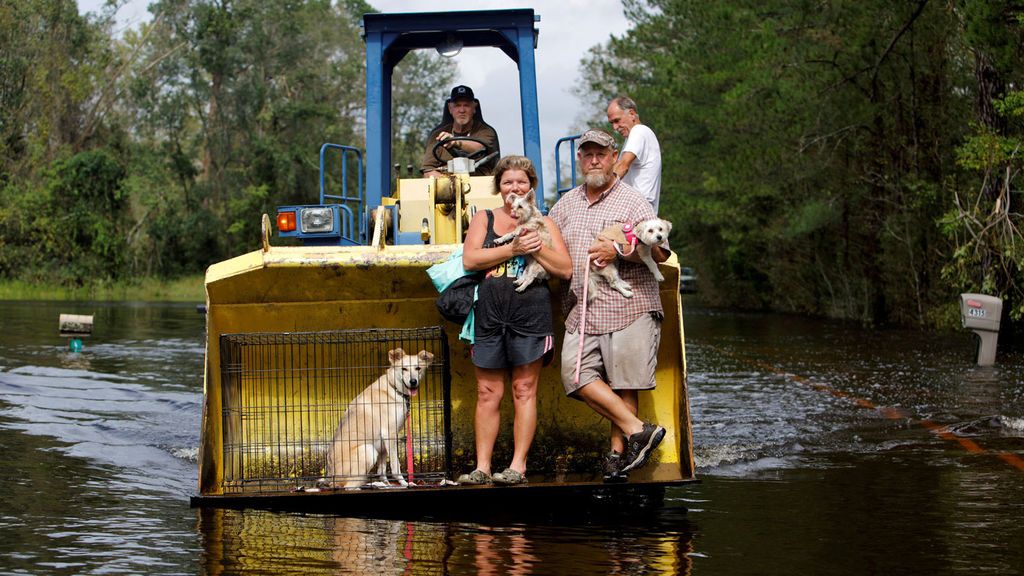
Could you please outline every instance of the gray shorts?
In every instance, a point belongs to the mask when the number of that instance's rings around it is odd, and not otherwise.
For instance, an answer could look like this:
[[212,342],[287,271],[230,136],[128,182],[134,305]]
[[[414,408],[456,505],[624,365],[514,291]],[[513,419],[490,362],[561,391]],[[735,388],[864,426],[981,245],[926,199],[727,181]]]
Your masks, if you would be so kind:
[[545,365],[550,361],[551,357],[549,353],[553,351],[553,336],[524,336],[516,334],[510,331],[487,338],[477,337],[472,347],[472,361],[475,366],[487,369],[502,369],[529,364],[545,356]]
[[574,384],[580,335],[566,331],[561,356],[561,375],[566,394],[570,395],[586,385],[599,379],[605,381],[612,389],[625,390],[646,390],[655,388],[655,374],[662,322],[649,314],[644,314],[622,330],[606,334],[586,335],[583,348],[579,382]]

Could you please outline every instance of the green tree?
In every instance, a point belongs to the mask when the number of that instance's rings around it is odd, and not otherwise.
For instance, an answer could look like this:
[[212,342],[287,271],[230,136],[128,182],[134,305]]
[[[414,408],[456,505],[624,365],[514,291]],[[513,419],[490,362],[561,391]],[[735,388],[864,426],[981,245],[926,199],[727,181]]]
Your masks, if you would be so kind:
[[119,62],[110,34],[110,18],[88,19],[79,16],[76,3],[69,0],[29,0],[0,5],[0,207],[0,274],[25,276],[80,284],[98,279],[118,277],[125,272],[123,254],[123,165],[119,158],[124,132],[107,117],[115,94],[104,80],[116,73]]
[[100,88],[102,78],[111,71],[116,61],[107,32],[108,21],[91,22],[79,16],[74,0],[27,0],[0,4],[0,163],[5,182],[14,177],[23,178],[31,175],[38,166],[52,161],[63,155],[80,151],[95,137],[104,94]]
[[90,150],[75,155],[67,160],[56,163],[47,189],[48,205],[58,216],[53,220],[54,230],[49,248],[53,255],[52,261],[60,264],[67,279],[79,285],[98,279],[117,278],[124,274],[127,254],[125,238],[125,196],[122,184],[125,176],[125,169],[114,156],[103,150]]
[[966,171],[966,176],[949,186],[956,202],[942,220],[944,229],[955,244],[955,250],[943,273],[950,283],[962,291],[991,293],[1006,300],[1004,307],[1016,319],[1024,318],[1024,236],[1021,231],[1023,217],[1016,207],[1015,180],[1021,168],[1021,146],[1024,141],[1024,93],[1019,88],[1024,80],[1024,65],[1021,60],[1024,43],[1024,2],[1016,0],[966,1],[954,3],[961,21],[966,45],[974,65],[974,99],[972,133],[958,150],[958,162]]
[[[165,180],[177,182],[176,199],[163,194],[148,198],[147,207],[135,211],[153,218],[169,210],[188,215],[198,209],[222,224],[209,231],[221,244],[206,257],[216,259],[251,248],[257,240],[261,212],[272,212],[275,205],[314,202],[319,188],[318,148],[324,142],[363,146],[365,52],[358,28],[362,13],[371,10],[365,3],[352,1],[337,6],[326,0],[298,0],[276,3],[252,1],[163,0],[150,6],[155,16],[152,28],[133,38],[145,51],[133,79],[133,104],[144,128],[141,141],[150,149],[160,146],[168,159]],[[422,131],[427,108],[432,116],[436,105],[425,97],[451,78],[451,65],[436,58],[415,54],[408,57],[394,78],[396,159],[408,156],[403,146],[411,133]],[[139,247],[148,251],[154,238],[174,236],[155,232],[139,239]],[[328,184],[333,188],[339,175],[331,171]],[[170,224],[162,218],[161,231]]]
[[662,213],[676,222],[674,244],[682,248],[682,259],[700,269],[706,299],[715,304],[763,307],[876,322],[928,322],[929,310],[949,295],[936,274],[949,247],[934,222],[949,204],[941,195],[941,183],[954,176],[953,153],[970,102],[960,91],[967,73],[957,55],[956,20],[942,5],[925,0],[894,5],[878,0],[863,2],[716,1],[664,0],[624,3],[634,28],[591,53],[583,67],[588,89],[602,104],[617,93],[627,93],[639,102],[641,118],[659,134],[663,155]]

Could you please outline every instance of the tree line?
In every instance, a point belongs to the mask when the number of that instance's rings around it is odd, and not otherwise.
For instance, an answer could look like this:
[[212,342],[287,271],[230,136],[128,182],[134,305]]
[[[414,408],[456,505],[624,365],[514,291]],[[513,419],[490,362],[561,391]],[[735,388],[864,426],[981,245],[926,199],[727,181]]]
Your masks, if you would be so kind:
[[[260,216],[283,204],[309,204],[318,199],[318,148],[324,141],[363,147],[365,53],[359,30],[362,14],[375,10],[361,0],[286,0],[160,0],[150,3],[151,20],[134,29],[117,30],[113,1],[98,15],[80,16],[75,0],[23,0],[0,3],[0,278],[79,286],[93,282],[146,276],[167,277],[200,272],[210,263],[253,249],[257,245]],[[440,115],[439,100],[455,75],[452,64],[434,55],[415,52],[396,67],[393,87],[395,161],[418,165],[423,139]]]
[[941,324],[954,318],[958,292],[983,292],[1001,296],[1016,319],[1024,315],[1024,245],[1016,179],[1021,166],[1024,95],[1021,91],[1024,3],[1018,0],[625,0],[624,7],[633,27],[590,51],[582,66],[581,96],[602,112],[609,97],[626,93],[639,103],[641,120],[658,134],[663,154],[662,214],[675,221],[674,240],[683,261],[698,268],[704,300],[716,304],[772,309],[850,319],[868,323]]
[[[600,123],[609,97],[630,94],[661,141],[663,160],[662,213],[675,222],[673,244],[699,272],[702,297],[709,304],[773,309],[879,323],[930,325],[951,321],[957,292],[976,291],[1000,295],[1017,319],[1024,313],[1024,247],[1015,181],[1021,165],[1024,0],[626,0],[622,6],[633,26],[591,50],[582,63],[578,95]],[[318,196],[318,145],[324,141],[363,146],[364,48],[359,35],[360,17],[373,8],[361,0],[155,0],[149,7],[151,19],[135,29],[117,30],[112,1],[99,15],[80,16],[74,0],[23,0],[0,4],[0,278],[73,285],[146,276],[167,277],[200,272],[210,263],[254,248],[260,215],[281,204],[309,203]],[[419,52],[408,55],[394,73],[394,157],[401,164],[417,164],[423,137],[439,117],[438,97],[451,85],[455,69],[438,56]]]

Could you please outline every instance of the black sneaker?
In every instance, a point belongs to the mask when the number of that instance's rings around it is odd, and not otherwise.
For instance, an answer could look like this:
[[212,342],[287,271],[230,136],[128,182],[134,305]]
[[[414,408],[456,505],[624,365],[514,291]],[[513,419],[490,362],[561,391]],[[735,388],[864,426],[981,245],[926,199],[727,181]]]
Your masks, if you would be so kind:
[[623,465],[620,471],[627,472],[642,467],[647,461],[651,453],[664,438],[666,431],[663,427],[649,423],[644,423],[641,431],[631,435],[626,440],[626,446],[622,461]]
[[623,483],[628,481],[628,475],[621,471],[621,461],[622,463],[621,453],[614,451],[610,451],[605,456],[603,464],[603,483]]

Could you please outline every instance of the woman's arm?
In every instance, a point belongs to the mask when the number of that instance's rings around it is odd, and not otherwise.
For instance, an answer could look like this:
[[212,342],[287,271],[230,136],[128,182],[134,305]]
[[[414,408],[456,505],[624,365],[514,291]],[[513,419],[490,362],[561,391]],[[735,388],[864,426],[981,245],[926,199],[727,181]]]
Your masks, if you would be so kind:
[[508,259],[517,254],[516,249],[520,250],[519,254],[524,253],[517,238],[511,242],[501,246],[484,249],[482,245],[487,233],[487,211],[481,210],[474,215],[469,227],[463,249],[463,267],[467,270],[486,270]]

